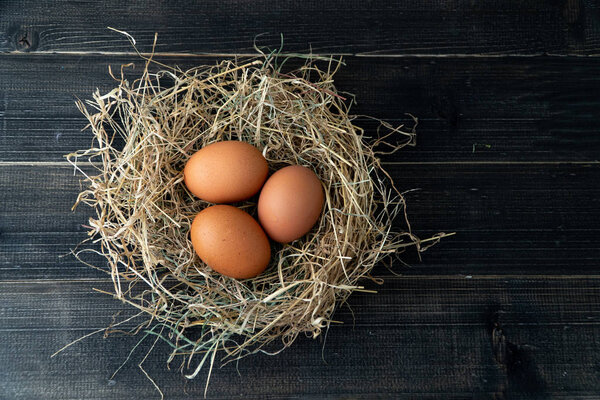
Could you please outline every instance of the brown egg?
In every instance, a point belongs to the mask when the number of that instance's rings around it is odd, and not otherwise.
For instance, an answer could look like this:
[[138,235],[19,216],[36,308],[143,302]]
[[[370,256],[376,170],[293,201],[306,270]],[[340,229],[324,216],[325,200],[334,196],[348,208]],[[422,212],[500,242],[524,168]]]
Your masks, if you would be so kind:
[[311,169],[296,165],[286,167],[274,173],[266,182],[261,192],[258,203],[258,214],[260,223],[267,234],[274,240],[281,243],[291,242],[305,235],[316,223],[321,213],[324,201],[324,195],[321,183],[317,176]]
[[227,205],[217,205],[206,208],[195,217],[190,230],[191,240],[194,248],[201,260],[214,270],[222,274],[233,278],[242,279],[250,278],[258,275],[264,271],[270,261],[270,246],[268,238],[258,223],[249,214],[238,208]]
[[250,198],[259,191],[266,179],[268,172],[268,163],[257,148],[248,143],[240,141],[223,141],[210,144],[195,153],[187,162],[184,169],[184,182],[191,193],[206,201],[214,203],[227,203],[240,201]]

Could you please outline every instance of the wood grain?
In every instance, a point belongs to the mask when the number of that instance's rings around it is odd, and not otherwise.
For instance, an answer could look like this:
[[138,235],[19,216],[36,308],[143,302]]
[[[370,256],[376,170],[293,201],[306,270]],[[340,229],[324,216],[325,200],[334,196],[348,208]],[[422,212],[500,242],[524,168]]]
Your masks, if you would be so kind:
[[[411,122],[406,111],[419,117],[417,146],[383,158],[399,189],[407,191],[408,211],[414,232],[423,237],[441,231],[458,232],[418,258],[413,250],[403,255],[410,268],[396,261],[391,271],[379,265],[374,274],[386,280],[381,287],[367,280],[364,284],[379,294],[356,293],[333,316],[344,325],[332,325],[325,342],[303,337],[279,356],[257,355],[214,371],[208,398],[281,399],[399,398],[456,399],[597,399],[600,392],[600,286],[599,261],[600,101],[600,7],[592,0],[420,1],[232,1],[93,1],[7,0],[0,5],[0,305],[0,399],[144,399],[160,397],[137,365],[152,342],[144,341],[115,379],[111,377],[141,336],[92,337],[73,346],[55,358],[48,357],[65,344],[109,324],[117,312],[121,319],[134,314],[131,308],[91,288],[112,289],[107,276],[66,255],[86,234],[82,226],[93,213],[87,208],[69,211],[80,189],[80,179],[63,160],[63,154],[89,146],[91,138],[73,100],[88,98],[97,87],[104,92],[115,85],[106,70],[135,60],[136,68],[128,76],[135,77],[142,65],[125,37],[105,28],[111,26],[133,34],[141,51],[149,52],[156,32],[161,61],[187,68],[254,51],[252,43],[277,49],[282,33],[286,51],[344,55],[346,65],[335,78],[339,89],[356,95],[355,113],[372,115],[396,124]],[[175,364],[169,372],[165,368],[168,346],[160,342],[144,366],[170,399],[201,398],[205,380],[184,381]],[[369,135],[376,133],[376,123],[358,119]],[[86,260],[102,266],[103,258],[88,254]]]
[[[346,64],[335,78],[338,89],[354,94],[358,103],[352,112],[382,118],[395,125],[402,123],[410,125],[412,121],[405,113],[412,113],[420,119],[416,148],[408,148],[385,160],[406,162],[556,161],[597,161],[600,148],[600,119],[596,118],[600,95],[599,59],[541,57],[532,59],[511,58],[478,59],[452,58],[436,59],[428,58],[376,59],[347,56]],[[136,61],[136,68],[129,75],[132,79],[139,76],[142,63],[136,57],[77,56],[57,57],[26,55],[20,56],[0,57],[0,70],[4,71],[0,84],[0,161],[61,161],[66,153],[88,147],[91,142],[90,131],[81,131],[87,123],[74,105],[76,98],[89,99],[97,87],[104,93],[117,85],[108,74],[108,65],[118,72],[120,64]],[[212,64],[219,59],[202,57],[191,59],[174,57],[160,60],[184,68],[200,64]],[[376,135],[377,124],[362,120],[357,122],[366,129],[368,135]]]
[[35,0],[3,2],[0,18],[0,51],[73,52],[133,52],[126,37],[107,30],[107,26],[127,31],[136,39],[141,51],[150,51],[155,32],[160,36],[157,51],[191,53],[247,53],[253,51],[253,38],[262,46],[279,47],[282,34],[286,50],[306,52],[310,49],[319,53],[347,53],[371,55],[424,54],[598,54],[600,20],[597,3],[585,0],[507,0],[500,5],[490,0],[473,2],[466,0],[440,1],[407,0],[387,3],[355,0],[347,1],[279,1],[275,3],[263,0],[248,2],[212,0],[202,2],[149,0],[135,3],[113,0],[100,2],[88,1],[74,3],[67,1]]
[[[335,325],[329,330],[326,342],[300,337],[293,347],[274,357],[259,355],[241,361],[215,370],[208,398],[373,398],[380,397],[491,398],[540,398],[569,393],[573,396],[593,396],[600,388],[600,376],[594,367],[600,360],[599,328],[600,308],[598,279],[519,279],[485,280],[420,277],[397,277],[388,279],[384,285],[367,284],[368,288],[379,290],[378,294],[354,294],[348,307],[341,307],[334,317],[344,325]],[[14,343],[13,351],[0,353],[0,363],[8,368],[0,369],[0,390],[11,399],[43,398],[48,399],[91,399],[158,398],[157,394],[136,366],[150,346],[150,341],[143,343],[124,369],[111,382],[110,377],[139,338],[118,335],[104,340],[98,335],[74,345],[55,358],[48,358],[54,351],[80,336],[110,324],[113,314],[122,307],[126,310],[118,319],[134,314],[109,297],[91,291],[92,286],[110,291],[111,282],[93,281],[71,282],[0,282],[0,301],[6,305],[0,317],[0,339],[5,343]],[[167,346],[160,344],[145,364],[145,368],[164,390],[169,400],[201,396],[205,387],[202,379],[185,383],[174,362],[172,372],[164,372]]]
[[[579,165],[563,164],[521,165],[517,164],[467,165],[392,164],[386,166],[400,190],[416,190],[407,194],[408,212],[414,232],[423,238],[441,231],[457,233],[423,255],[423,261],[419,262],[415,251],[409,250],[402,258],[411,264],[409,268],[396,263],[394,271],[408,275],[559,275],[597,275],[600,253],[597,238],[600,232],[597,222],[600,218],[600,187],[591,183],[600,181],[600,164]],[[71,166],[1,165],[0,170],[0,186],[4,188],[0,195],[0,280],[31,279],[68,279],[97,277],[98,273],[80,263],[67,253],[87,237],[83,226],[94,211],[83,205],[73,214],[70,209],[80,190],[81,176],[74,176]],[[106,265],[102,258],[90,253],[85,259],[97,265]]]

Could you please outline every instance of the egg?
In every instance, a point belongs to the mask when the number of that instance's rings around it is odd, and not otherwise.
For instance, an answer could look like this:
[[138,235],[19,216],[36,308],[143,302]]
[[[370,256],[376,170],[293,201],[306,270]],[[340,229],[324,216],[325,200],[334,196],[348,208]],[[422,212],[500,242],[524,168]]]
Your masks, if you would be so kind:
[[258,217],[263,228],[270,238],[281,243],[287,243],[297,239],[308,233],[320,217],[324,201],[324,195],[322,185],[315,173],[311,169],[298,165],[283,168],[274,173],[266,182],[259,197],[258,206]]
[[227,205],[214,205],[206,208],[196,215],[192,223],[190,234],[193,247],[200,259],[215,271],[227,276],[238,279],[244,279],[254,277],[263,272],[268,265],[271,253],[269,241],[264,231],[254,218],[241,209]]
[[268,165],[266,160],[257,148],[248,143],[240,141],[222,141],[210,144],[193,154],[186,164],[184,170],[184,182],[191,193],[203,200],[214,203],[230,203],[245,200],[259,192],[268,175]]

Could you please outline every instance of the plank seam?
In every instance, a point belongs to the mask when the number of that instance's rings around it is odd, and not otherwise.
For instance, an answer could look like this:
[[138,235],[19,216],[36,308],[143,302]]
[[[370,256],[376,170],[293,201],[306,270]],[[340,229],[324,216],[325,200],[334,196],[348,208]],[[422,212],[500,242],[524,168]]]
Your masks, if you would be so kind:
[[[596,58],[600,57],[600,53],[581,54],[575,53],[513,53],[494,54],[472,53],[459,53],[439,54],[429,53],[395,54],[351,53],[342,52],[338,53],[312,53],[313,57],[344,57],[377,58],[481,58],[574,58]],[[29,52],[11,51],[9,52],[0,52],[0,56],[62,56],[111,56],[138,57],[138,53],[134,52],[104,51],[41,51]],[[155,56],[153,57],[186,58],[206,58],[225,57],[229,58],[238,57],[260,57],[261,53],[194,53],[162,52],[150,53],[145,52],[139,53],[145,57]],[[281,56],[285,57],[299,55],[305,56],[311,53],[281,53]]]

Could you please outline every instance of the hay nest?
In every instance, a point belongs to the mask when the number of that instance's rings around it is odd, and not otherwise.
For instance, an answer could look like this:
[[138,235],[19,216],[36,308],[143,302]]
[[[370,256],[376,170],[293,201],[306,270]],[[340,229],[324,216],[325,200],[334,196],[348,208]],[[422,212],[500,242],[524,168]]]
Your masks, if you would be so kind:
[[[260,351],[278,351],[290,345],[301,332],[317,338],[330,324],[333,311],[354,291],[363,289],[360,283],[381,260],[415,244],[422,251],[421,243],[408,229],[395,230],[395,217],[405,218],[403,198],[382,168],[375,149],[395,134],[392,152],[413,140],[414,131],[384,125],[390,134],[371,140],[353,122],[348,101],[337,91],[332,78],[341,61],[305,60],[293,71],[281,72],[281,58],[264,54],[254,59],[222,61],[216,65],[198,67],[185,71],[147,59],[141,77],[130,83],[121,71],[117,87],[105,94],[95,93],[92,100],[77,103],[95,137],[92,147],[66,156],[85,176],[87,187],[76,201],[93,207],[97,215],[89,221],[89,236],[108,263],[116,297],[140,309],[148,318],[142,328],[170,343],[173,349],[169,362],[177,355],[183,355],[181,368],[187,370],[189,379],[197,375],[204,364],[212,366],[218,353],[220,363]],[[323,182],[326,198],[322,217],[308,235],[287,245],[273,245],[271,263],[265,272],[254,279],[238,280],[222,276],[203,264],[193,250],[188,234],[194,216],[209,204],[193,196],[183,184],[183,167],[190,156],[205,145],[222,140],[243,140],[261,149],[272,171],[293,163],[310,167]],[[256,198],[236,205],[255,216]],[[87,158],[98,172],[89,174],[79,167]]]

